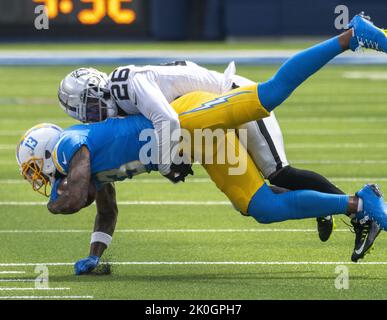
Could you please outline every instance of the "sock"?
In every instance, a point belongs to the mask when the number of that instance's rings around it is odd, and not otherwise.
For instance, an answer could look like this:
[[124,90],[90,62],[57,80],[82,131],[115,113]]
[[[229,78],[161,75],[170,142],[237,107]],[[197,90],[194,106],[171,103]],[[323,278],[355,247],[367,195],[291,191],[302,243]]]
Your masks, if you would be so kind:
[[335,37],[305,50],[297,54],[285,62],[271,79],[263,83],[258,85],[258,95],[261,102],[265,109],[270,112],[288,98],[293,91],[303,82],[327,63],[336,56],[344,52],[339,43],[338,37]]
[[[271,184],[292,190],[313,190],[325,193],[334,194],[346,194],[327,179],[323,176],[315,172],[307,170],[299,169],[289,166],[283,168],[277,172],[271,177],[268,178]],[[330,218],[328,215],[326,219]]]
[[279,222],[294,219],[314,218],[346,213],[349,200],[349,196],[345,195],[338,195],[322,193],[310,190],[303,190],[293,191],[277,194],[273,193],[265,183],[254,195],[249,203],[248,214],[254,217],[259,223],[266,223]]

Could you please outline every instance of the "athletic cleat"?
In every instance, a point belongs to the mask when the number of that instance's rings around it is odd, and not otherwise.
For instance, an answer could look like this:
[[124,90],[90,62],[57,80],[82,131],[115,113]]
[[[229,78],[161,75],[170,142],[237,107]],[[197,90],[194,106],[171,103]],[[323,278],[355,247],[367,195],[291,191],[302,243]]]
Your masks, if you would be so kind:
[[371,252],[374,248],[374,242],[377,237],[381,232],[381,228],[374,221],[365,219],[361,220],[355,218],[351,220],[352,227],[355,234],[355,244],[351,259],[354,262],[358,262],[359,259],[363,259],[365,255]]
[[384,208],[384,200],[381,192],[377,185],[373,184],[369,184],[364,186],[361,190],[356,193],[356,196],[360,197],[363,201],[363,212],[356,215],[357,219],[361,220],[365,220],[369,219],[369,218],[377,223],[382,230],[387,230],[387,215]]
[[348,28],[353,28],[353,35],[350,41],[350,49],[355,52],[361,48],[373,49],[377,51],[381,51],[387,53],[387,38],[385,30],[381,29],[377,27],[370,21],[370,17],[364,15],[363,12],[353,18],[348,25]]
[[332,216],[329,216],[325,217],[321,217],[317,218],[317,225],[318,233],[319,237],[322,242],[326,242],[330,237],[333,231],[335,224],[334,225],[334,220]]

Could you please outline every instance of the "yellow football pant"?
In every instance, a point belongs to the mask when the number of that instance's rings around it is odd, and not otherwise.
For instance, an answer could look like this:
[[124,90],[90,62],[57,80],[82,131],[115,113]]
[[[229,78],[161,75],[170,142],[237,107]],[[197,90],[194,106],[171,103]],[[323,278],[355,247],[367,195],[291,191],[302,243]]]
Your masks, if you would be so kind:
[[[263,118],[269,116],[269,112],[263,108],[259,100],[257,92],[257,85],[239,88],[223,95],[218,95],[205,92],[194,92],[183,96],[176,100],[171,104],[179,116],[180,123],[182,128],[189,130],[192,137],[194,129],[235,129],[244,123]],[[213,159],[217,159],[217,154],[231,147],[242,161],[247,161],[245,173],[237,175],[229,175],[229,169],[238,165],[230,163],[227,156],[224,164],[203,164],[204,169],[205,168],[212,180],[221,191],[226,194],[237,210],[246,214],[250,200],[255,193],[264,183],[264,178],[244,147],[240,144],[235,132],[228,132],[221,141],[214,145],[213,150]],[[206,147],[202,144],[202,148]]]

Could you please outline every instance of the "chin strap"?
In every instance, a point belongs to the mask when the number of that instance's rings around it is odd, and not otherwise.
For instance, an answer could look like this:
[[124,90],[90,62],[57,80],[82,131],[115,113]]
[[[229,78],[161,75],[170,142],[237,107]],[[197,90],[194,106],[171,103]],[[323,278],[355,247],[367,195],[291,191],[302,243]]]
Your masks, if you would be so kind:
[[[110,118],[116,117],[122,115],[127,115],[122,109],[117,106],[115,102],[111,99],[104,99],[105,105],[106,103],[107,113],[107,117]],[[121,110],[123,114],[119,114]]]

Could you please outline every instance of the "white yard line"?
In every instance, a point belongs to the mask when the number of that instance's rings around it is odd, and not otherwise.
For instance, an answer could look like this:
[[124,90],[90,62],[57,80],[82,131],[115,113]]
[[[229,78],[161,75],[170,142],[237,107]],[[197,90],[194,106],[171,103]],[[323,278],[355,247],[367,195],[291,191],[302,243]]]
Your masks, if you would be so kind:
[[10,166],[15,166],[15,161],[7,160],[0,160],[0,166],[7,166],[12,165]]
[[[328,179],[336,181],[348,182],[363,181],[387,181],[387,177],[354,177],[356,178],[348,177],[327,177]],[[152,179],[132,179],[134,180],[127,179],[119,183],[142,184],[158,184],[162,183],[171,184],[168,180],[164,178],[156,178]],[[0,179],[0,184],[20,184],[27,185],[25,180],[21,179]],[[186,183],[207,183],[212,181],[208,178],[189,178]],[[298,161],[292,161],[294,164]],[[321,159],[321,163],[325,162]],[[382,161],[384,164],[384,160],[379,160]],[[352,160],[355,161],[357,160]],[[387,164],[387,159],[386,162]]]
[[280,121],[282,123],[333,123],[383,123],[387,122],[387,117],[349,117],[345,118],[325,117],[298,117],[296,118],[281,118]]
[[23,271],[0,271],[0,274],[24,274],[27,272]]
[[383,182],[387,182],[387,177],[358,177],[354,178],[348,177],[329,177],[328,179],[338,182],[350,182],[369,181],[374,181]]
[[[101,264],[118,265],[137,265],[141,266],[148,265],[387,265],[387,261],[361,262],[356,263],[347,261],[122,261],[116,262],[104,262]],[[36,263],[26,262],[28,263],[0,263],[0,266],[18,266],[23,267],[40,265],[51,266],[73,266],[74,262],[50,262],[44,263],[40,262]]]
[[[280,120],[281,123],[344,123],[387,123],[387,117],[348,117],[344,118],[330,117],[299,117],[295,118],[291,117],[282,117]],[[17,119],[9,117],[0,119],[0,124],[4,124],[8,125],[12,124],[19,125],[22,123],[31,123],[31,120],[25,119]],[[51,117],[51,121],[56,124],[59,124],[64,127],[68,126],[73,125],[72,121],[65,117],[57,118]],[[47,119],[35,119],[34,123],[44,122]]]
[[290,162],[296,164],[312,164],[333,165],[341,165],[339,164],[346,165],[351,164],[355,165],[359,165],[363,164],[368,165],[373,164],[371,165],[380,164],[387,164],[387,160],[294,160]]
[[[230,202],[226,201],[119,201],[117,205],[199,205],[197,206],[206,205],[211,205],[215,206],[222,205],[220,206],[226,205],[230,205]],[[21,201],[1,201],[0,206],[46,206],[47,202],[22,201]]]
[[26,132],[24,132],[20,130],[0,130],[0,136],[20,136],[20,137]]
[[[360,136],[369,135],[383,135],[387,134],[387,130],[379,129],[381,130],[349,130],[345,131],[332,129],[333,130],[304,130],[283,130],[285,135],[306,136],[316,135],[319,136],[343,136],[362,135]],[[0,136],[11,136],[20,137],[26,132],[18,130],[0,130]]]
[[[141,183],[145,184],[162,183],[170,184],[170,181],[164,178],[156,178],[152,179],[132,179],[134,180],[128,179],[127,179],[121,182],[123,183]],[[0,179],[0,184],[22,184],[28,186],[28,183],[21,177],[18,179]],[[207,183],[211,181],[209,178],[190,178],[189,181],[191,183]]]
[[342,75],[343,78],[352,79],[359,79],[378,80],[387,80],[387,73],[385,72],[379,72],[361,71],[351,71],[347,72],[344,72]]
[[[284,135],[287,136],[291,135],[296,136],[348,136],[359,135],[363,136],[370,135],[385,135],[387,134],[387,130],[379,129],[381,130],[350,130],[346,131],[340,130],[333,130],[335,129],[329,130],[298,130],[294,129],[296,130],[283,130]],[[0,134],[1,136],[1,131]]]
[[[278,232],[301,233],[305,233],[316,232],[316,229],[301,229],[279,228],[270,228],[260,229],[256,228],[248,229],[235,229],[229,228],[231,229],[119,229],[114,232],[119,233],[265,233]],[[0,230],[0,234],[7,234],[18,233],[22,234],[37,233],[91,233],[91,230],[73,229],[64,229],[62,230],[58,229],[36,230],[33,229],[29,230],[16,230]],[[335,232],[349,232],[349,229],[335,229]]]
[[[387,160],[374,160],[364,159],[366,160],[358,159],[354,159],[332,160],[329,159],[325,160],[311,160],[293,159],[290,163],[301,164],[312,164],[335,165],[339,164],[346,165],[358,164],[362,165],[377,164],[383,165],[387,163]],[[134,181],[137,183],[171,183],[166,179],[138,179],[132,180],[128,179],[124,182]],[[186,182],[195,183],[202,183],[210,180],[207,178],[190,178]],[[12,184],[16,184],[24,182],[22,179],[6,179],[0,181],[5,181],[5,183]],[[16,162],[8,161],[0,161],[0,166],[17,166]],[[298,145],[290,148],[291,149],[307,149],[307,146],[303,145]],[[323,146],[315,148],[324,149],[329,147]],[[195,166],[202,165],[199,163],[194,163]],[[353,148],[355,149],[357,147],[345,147],[350,149]],[[333,149],[337,149],[334,146]]]
[[69,290],[71,289],[67,287],[51,288],[44,288],[26,287],[0,287],[0,291],[58,291]]
[[[288,149],[301,148],[308,148],[312,149],[319,148],[317,149],[324,148],[322,149],[329,148],[382,148],[386,148],[387,144],[385,143],[337,143],[333,142],[331,143],[320,143],[322,144],[314,143],[290,143],[286,144],[286,148]],[[16,145],[12,144],[0,144],[0,150],[4,150],[8,151],[10,150],[15,151],[16,149]]]
[[22,178],[18,179],[0,179],[0,184],[24,184],[27,182],[23,179]]
[[326,143],[322,144],[314,143],[291,143],[286,145],[286,149],[362,149],[371,148],[369,149],[376,148],[387,148],[387,144],[385,143],[337,143],[331,142],[333,143]]
[[0,282],[34,282],[37,280],[35,279],[0,279]]
[[48,204],[45,202],[35,202],[29,201],[31,202],[26,202],[8,201],[2,201],[1,203],[0,201],[0,206],[43,206]]
[[387,265],[387,261],[385,262],[366,262],[356,263],[345,261],[347,262],[322,261],[187,261],[169,262],[165,261],[155,262],[118,262],[108,263],[115,265],[322,265],[351,264],[355,265],[359,264],[376,265]]
[[0,150],[16,150],[16,144],[0,144]]
[[95,297],[91,296],[0,296],[0,300],[11,300],[15,299],[18,300],[22,300],[29,299],[34,300],[53,299],[92,299]]
[[[34,119],[36,120],[26,118],[8,117],[2,117],[0,120],[0,124],[8,125],[13,124],[17,125],[26,124],[32,124],[48,122],[46,118],[40,118]],[[66,117],[50,117],[50,122],[60,125],[64,127],[70,126],[74,124],[74,123],[70,118]]]

